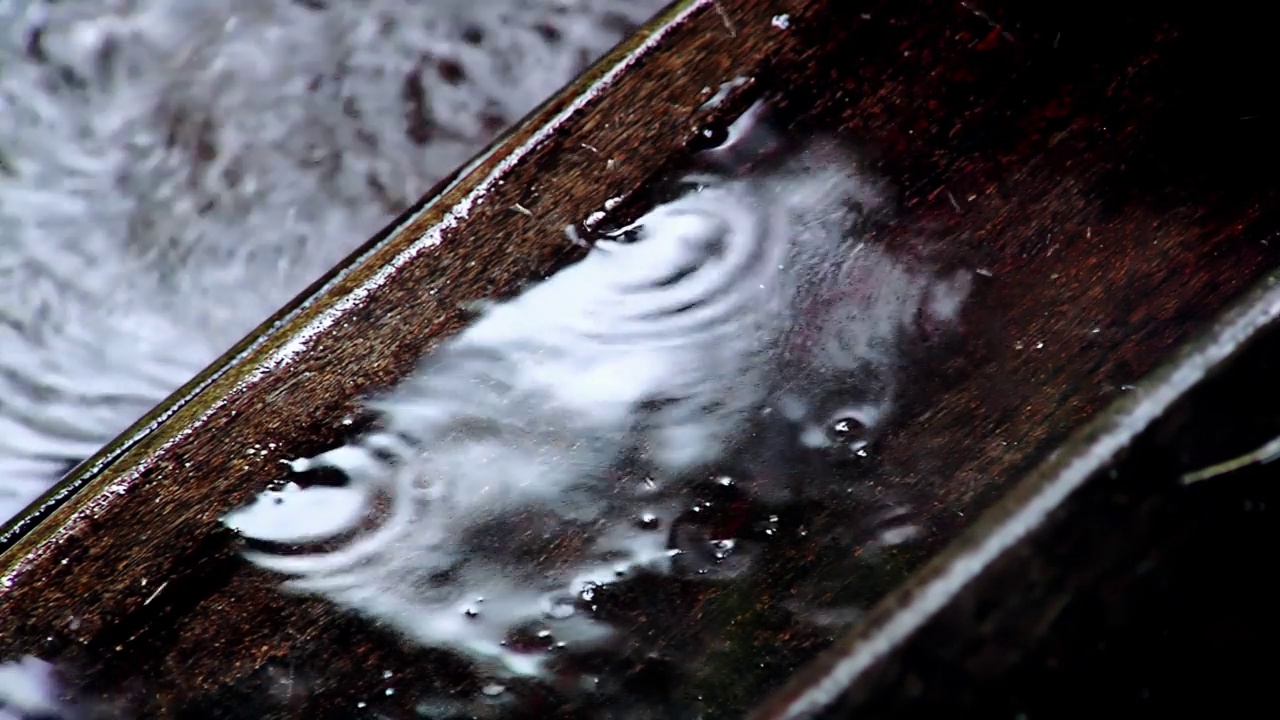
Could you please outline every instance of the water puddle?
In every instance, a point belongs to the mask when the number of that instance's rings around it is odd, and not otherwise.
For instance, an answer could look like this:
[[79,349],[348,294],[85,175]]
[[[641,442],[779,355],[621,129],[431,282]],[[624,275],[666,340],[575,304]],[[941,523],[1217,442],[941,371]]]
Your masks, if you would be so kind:
[[[246,538],[246,559],[281,576],[283,590],[325,599],[418,645],[460,654],[490,681],[468,700],[423,700],[433,714],[453,701],[470,713],[493,704],[512,687],[549,686],[566,699],[601,682],[602,668],[621,662],[663,677],[668,701],[728,637],[693,650],[661,630],[705,624],[708,607],[737,597],[820,641],[858,616],[867,592],[883,590],[866,581],[901,547],[925,534],[913,518],[911,499],[860,484],[858,470],[874,462],[875,442],[896,418],[913,372],[954,334],[971,289],[972,274],[891,247],[881,239],[895,220],[885,183],[863,166],[854,150],[831,137],[785,137],[760,101],[729,124],[719,143],[697,153],[697,167],[668,181],[649,210],[627,224],[593,223],[588,256],[508,301],[482,306],[474,323],[425,359],[419,371],[373,404],[379,423],[347,445],[291,463],[294,482],[225,517],[225,523]],[[799,548],[808,565],[771,607],[751,591]],[[310,485],[306,477],[320,469],[339,470],[346,482]]]

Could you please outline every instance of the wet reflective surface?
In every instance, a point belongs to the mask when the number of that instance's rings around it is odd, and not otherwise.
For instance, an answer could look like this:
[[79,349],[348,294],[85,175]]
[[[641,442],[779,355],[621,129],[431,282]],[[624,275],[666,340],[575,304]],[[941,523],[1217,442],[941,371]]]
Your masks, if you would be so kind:
[[[1184,475],[1272,440],[1280,429],[1273,401],[1275,354],[1280,348],[1280,277],[1273,276],[1175,361],[1134,388],[1135,400],[1113,407],[1020,486],[975,528],[881,606],[865,627],[750,717],[934,717],[943,712],[962,717],[1078,717],[1081,713],[1174,718],[1188,711],[1247,713],[1271,703],[1266,679],[1279,630],[1273,611],[1277,598],[1270,556],[1277,537],[1272,517],[1276,491],[1274,467],[1258,465],[1192,485]],[[1097,449],[1129,446],[1118,454]]]
[[[370,405],[380,416],[377,429],[313,458],[292,460],[296,481],[226,516],[226,524],[252,543],[245,558],[284,577],[283,590],[321,597],[400,633],[411,644],[459,653],[495,686],[536,679],[573,699],[579,689],[601,683],[601,660],[636,662],[670,679],[627,701],[639,706],[685,693],[701,643],[676,652],[628,612],[672,619],[684,609],[659,595],[746,594],[781,582],[767,573],[799,548],[813,548],[840,564],[820,570],[829,597],[820,597],[806,576],[777,613],[798,632],[831,633],[866,609],[866,588],[841,598],[848,575],[876,571],[880,554],[924,535],[911,497],[874,491],[863,483],[882,435],[929,362],[963,350],[958,336],[973,280],[969,270],[940,273],[922,258],[896,257],[884,245],[902,226],[878,177],[833,139],[789,138],[757,102],[729,127],[726,143],[698,154],[719,170],[685,177],[682,192],[631,223],[596,237],[586,258],[530,286],[512,299],[482,307],[472,324],[434,350],[414,375]],[[339,471],[346,481],[338,486],[307,481],[307,472],[324,469]],[[823,504],[842,508],[838,525],[822,527]],[[805,562],[790,570],[818,576]]]
[[[141,716],[433,717],[452,713],[520,717],[739,717],[840,632],[1098,411],[1116,401],[1276,262],[1274,188],[1263,172],[1276,157],[1273,135],[1236,122],[1250,113],[1240,84],[1216,82],[1239,58],[1197,18],[1096,12],[1072,3],[1025,11],[957,3],[757,8],[727,0],[706,5],[592,107],[599,117],[620,118],[645,107],[650,123],[590,124],[569,119],[523,155],[506,146],[515,163],[464,220],[427,213],[381,247],[251,354],[240,375],[211,383],[205,395],[105,471],[91,461],[81,470],[91,502],[57,511],[48,525],[10,551],[4,612],[31,618],[23,632],[3,638],[5,658],[31,653],[66,663],[91,696],[127,698]],[[433,333],[454,330],[466,319],[455,305],[479,297],[506,296],[573,252],[559,231],[610,206],[618,225],[641,214],[691,152],[724,141],[728,123],[760,93],[772,94],[791,133],[826,129],[859,146],[897,189],[909,225],[886,242],[904,254],[914,245],[941,248],[978,270],[960,348],[917,375],[893,425],[853,461],[863,481],[855,492],[775,510],[745,501],[756,479],[727,471],[733,484],[707,477],[690,501],[689,521],[666,539],[684,549],[673,579],[644,575],[609,584],[574,604],[628,630],[633,643],[591,658],[551,683],[495,682],[455,653],[414,647],[396,633],[313,600],[279,594],[277,576],[255,570],[237,556],[236,538],[216,521],[263,490],[265,478],[287,479],[282,460],[314,456],[352,437],[341,421],[359,392],[392,385],[411,371]],[[869,538],[850,518],[895,519],[900,498],[917,510],[915,550],[868,553]],[[392,264],[429,227],[448,236],[419,263]],[[664,518],[662,509],[638,509],[637,537]],[[517,641],[537,649],[542,628],[532,626]],[[311,323],[335,306],[343,322]],[[455,187],[441,202],[477,197]],[[392,280],[369,280],[380,267],[393,267]],[[253,375],[274,353],[287,359]],[[494,527],[494,545],[515,532]],[[720,87],[746,76],[714,104]],[[1043,683],[1047,699],[1065,686]]]

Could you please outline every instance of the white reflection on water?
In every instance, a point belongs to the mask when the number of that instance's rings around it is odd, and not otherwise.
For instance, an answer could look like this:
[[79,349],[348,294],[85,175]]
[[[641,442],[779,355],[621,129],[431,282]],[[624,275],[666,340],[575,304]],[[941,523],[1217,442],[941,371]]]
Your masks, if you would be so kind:
[[223,353],[518,119],[574,78],[668,0],[104,0],[100,2],[0,1],[0,523],[44,492],[71,466],[96,452]]
[[[258,544],[244,553],[255,564],[289,576],[285,589],[320,596],[391,627],[422,645],[451,648],[491,664],[497,674],[546,675],[546,660],[558,652],[587,650],[615,638],[615,630],[591,614],[592,589],[641,572],[707,572],[707,563],[671,563],[672,556],[702,548],[713,566],[735,554],[736,538],[701,535],[679,525],[710,470],[737,462],[753,476],[749,491],[764,502],[786,501],[797,488],[773,482],[791,450],[861,450],[892,415],[913,342],[954,322],[970,287],[967,272],[946,276],[898,259],[864,235],[888,210],[879,182],[865,172],[852,152],[828,138],[810,139],[787,152],[756,105],[731,130],[733,148],[712,150],[704,156],[718,171],[689,178],[684,193],[595,245],[585,258],[509,301],[485,306],[475,323],[441,345],[409,379],[370,405],[381,414],[381,427],[351,444],[294,464],[296,469],[337,468],[349,478],[346,487],[302,489],[231,513],[225,522],[251,539],[301,545],[316,539],[308,517],[317,505],[343,505],[329,529],[339,546],[288,554]],[[912,527],[900,526],[881,533],[886,545],[912,537]],[[382,506],[378,514],[349,511]],[[523,642],[531,630],[542,642]]]

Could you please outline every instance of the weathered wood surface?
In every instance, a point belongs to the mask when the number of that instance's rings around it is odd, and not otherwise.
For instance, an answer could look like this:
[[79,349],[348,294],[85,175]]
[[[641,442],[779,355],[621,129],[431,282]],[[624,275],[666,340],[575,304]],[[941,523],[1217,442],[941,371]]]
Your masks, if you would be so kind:
[[[1251,449],[1276,434],[1274,361],[1280,293],[1274,280],[1265,282],[1226,320],[1204,329],[1206,319],[1277,260],[1270,243],[1280,227],[1274,167],[1280,156],[1276,117],[1257,93],[1270,69],[1270,30],[1252,10],[1229,3],[1208,13],[1093,3],[1044,3],[1034,9],[1001,3],[939,3],[931,33],[916,14],[898,38],[882,38],[877,51],[935,55],[891,93],[909,118],[936,100],[941,118],[912,126],[887,109],[884,121],[908,128],[901,147],[934,136],[938,160],[907,151],[903,176],[922,178],[915,197],[950,192],[968,213],[958,229],[986,236],[966,249],[998,266],[1001,354],[934,405],[954,417],[885,450],[935,487],[942,517],[972,514],[969,499],[1005,495],[983,521],[878,606],[870,618],[753,712],[752,718],[1067,717],[1090,716],[1167,717],[1197,706],[1218,714],[1271,701],[1258,657],[1273,651],[1278,634],[1269,556],[1276,532],[1263,514],[1275,495],[1274,470],[1257,469],[1214,486],[1181,488],[1177,476]],[[1206,338],[1158,375],[1137,381],[1194,330],[1206,329]],[[958,36],[965,9],[990,23],[976,46]],[[1110,411],[1062,446],[1059,434],[1113,401]],[[938,447],[945,462],[921,467],[920,447]],[[986,54],[985,73],[976,70],[961,48]],[[1043,458],[1025,482],[1010,491],[1009,481]],[[1207,378],[1226,352],[1242,356]],[[975,185],[986,203],[962,204]],[[1194,392],[1167,408],[1193,381]],[[955,97],[975,99],[962,113]]]
[[1274,554],[1280,532],[1272,516],[1280,494],[1274,467],[1255,466],[1189,487],[1182,479],[1186,474],[1250,450],[1280,434],[1275,358],[1280,349],[1280,273],[1275,273],[1185,353],[1134,388],[1130,396],[1104,412],[1008,494],[981,521],[881,603],[865,621],[754,711],[752,719],[992,717],[1174,717],[1194,708],[1212,714],[1246,714],[1271,703],[1270,658],[1280,638],[1280,584],[1275,583]]
[[[878,157],[884,172],[900,184],[907,218],[929,227],[931,241],[982,270],[964,352],[920,381],[917,407],[882,444],[865,481],[908,488],[928,499],[932,548],[944,544],[1099,410],[1116,400],[1280,260],[1280,249],[1266,244],[1280,226],[1271,170],[1280,154],[1247,95],[1245,44],[1224,41],[1221,24],[1170,8],[1111,10],[1092,3],[723,1],[682,3],[501,141],[453,184],[441,188],[226,360],[165,410],[164,421],[82,467],[74,492],[4,554],[0,611],[12,629],[0,641],[3,655],[27,652],[79,661],[99,687],[146,687],[143,714],[236,717],[273,696],[272,715],[346,718],[362,701],[388,716],[412,716],[414,692],[384,696],[389,669],[397,688],[456,693],[476,686],[466,667],[444,655],[413,649],[319,603],[279,595],[274,580],[243,565],[216,519],[285,472],[279,461],[335,445],[360,393],[391,384],[410,370],[418,355],[462,323],[461,301],[508,293],[576,253],[560,231],[619,195],[632,195],[615,213],[633,213],[654,180],[680,164],[699,135],[758,91],[773,93],[796,128],[834,128]],[[619,674],[712,717],[739,715],[830,639],[780,622],[776,607],[813,580],[858,581],[846,559],[832,560],[798,540],[751,582],[684,592],[684,612],[631,619],[660,627],[665,651],[697,659],[698,672],[677,680]],[[738,76],[753,78],[717,109],[700,109],[710,90]],[[882,592],[892,573],[866,588],[867,600]],[[836,523],[852,507],[827,510]]]

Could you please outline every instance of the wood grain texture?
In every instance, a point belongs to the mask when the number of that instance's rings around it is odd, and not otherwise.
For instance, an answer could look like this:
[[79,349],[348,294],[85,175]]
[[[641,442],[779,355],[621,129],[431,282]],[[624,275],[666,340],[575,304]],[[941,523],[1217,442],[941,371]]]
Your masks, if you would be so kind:
[[[1268,174],[1279,158],[1273,125],[1250,124],[1249,79],[1232,74],[1242,60],[1215,24],[1171,8],[1111,10],[1099,3],[850,2],[721,0],[679,4],[500,141],[453,182],[443,185],[154,416],[80,472],[32,526],[19,526],[3,559],[0,617],[22,619],[0,639],[0,653],[64,658],[86,667],[92,688],[145,685],[144,717],[236,715],[237,702],[279,691],[274,717],[347,717],[373,696],[384,715],[412,717],[410,693],[383,696],[389,670],[398,686],[453,694],[476,689],[477,679],[456,658],[410,647],[322,604],[278,595],[274,579],[242,565],[216,519],[285,473],[278,461],[330,448],[351,431],[340,419],[357,411],[359,396],[403,378],[423,352],[464,322],[460,302],[505,295],[576,255],[561,231],[621,195],[618,219],[641,209],[655,181],[681,165],[701,136],[759,92],[772,96],[796,132],[827,128],[860,145],[900,187],[905,222],[940,252],[982,269],[963,352],[918,379],[912,411],[880,446],[861,480],[918,493],[929,510],[930,549],[943,546],[1086,421],[1123,394],[1267,271],[1279,265],[1277,187]],[[671,701],[718,718],[742,713],[831,639],[777,620],[778,608],[803,588],[834,595],[821,581],[859,582],[845,559],[822,559],[821,532],[780,554],[753,583],[673,592],[683,612],[669,616],[637,610],[632,622],[660,627],[658,647],[696,664]],[[712,90],[737,76],[752,78],[718,108],[700,108]],[[867,586],[871,600],[921,561],[908,557],[900,569]],[[857,508],[834,506],[812,522],[836,524]],[[550,709],[529,704],[526,716],[547,717]]]
[[752,720],[860,717],[1079,717],[1083,715],[1166,717],[1190,707],[1246,710],[1268,701],[1269,687],[1257,658],[1269,652],[1280,635],[1280,622],[1273,612],[1278,595],[1269,568],[1278,530],[1262,513],[1277,497],[1274,470],[1236,473],[1230,480],[1188,488],[1180,476],[1280,433],[1274,358],[1280,347],[1280,273],[1273,273],[1185,350],[1081,430],[944,551],[888,597],[855,629],[752,712]]
[[[884,447],[881,481],[921,484],[935,501],[938,541],[950,541],[996,498],[1002,501],[981,523],[881,604],[865,623],[753,714],[752,718],[800,718],[801,699],[831,693],[818,717],[1067,716],[1126,713],[1155,717],[1178,704],[1138,704],[1140,684],[1092,693],[1113,678],[1078,667],[1092,663],[1123,671],[1086,640],[1117,636],[1125,621],[1142,626],[1148,638],[1171,633],[1204,650],[1219,647],[1195,627],[1154,627],[1143,616],[1159,593],[1213,594],[1177,562],[1208,555],[1187,549],[1206,545],[1233,555],[1232,566],[1248,574],[1267,561],[1261,547],[1227,547],[1205,534],[1229,522],[1196,514],[1205,496],[1189,497],[1175,482],[1186,447],[1199,446],[1204,465],[1204,429],[1248,424],[1222,407],[1197,421],[1181,406],[1167,412],[1163,440],[1143,435],[1139,457],[1092,476],[1039,527],[1018,529],[1016,520],[1140,398],[1169,385],[1167,376],[1139,384],[1186,340],[1207,329],[1226,303],[1275,266],[1280,204],[1272,174],[1280,155],[1276,121],[1255,94],[1264,81],[1268,32],[1259,17],[1233,3],[1207,16],[1163,8],[1047,3],[1033,8],[989,2],[920,4],[930,9],[869,11],[881,32],[849,35],[835,45],[859,47],[886,61],[848,84],[880,98],[868,105],[829,111],[887,145],[886,162],[906,186],[907,202],[951,231],[950,241],[991,272],[988,334],[965,361],[964,382],[927,397],[915,421]],[[1171,641],[1148,653],[1133,649],[1125,659],[1168,671],[1129,674],[1166,687],[1183,678],[1178,697],[1196,697],[1217,711],[1265,691],[1247,686],[1254,673],[1243,658],[1209,661]],[[977,549],[1001,534],[1031,532],[965,582],[925,623],[915,624],[942,578],[968,576]],[[1240,633],[1250,626],[1275,629],[1268,612],[1214,622]],[[1274,284],[1259,289],[1247,311],[1261,317],[1274,310]],[[1252,597],[1204,604],[1220,609],[1260,607]],[[1175,647],[1188,666],[1172,668],[1157,654]],[[1069,444],[1062,441],[1091,417],[1099,422]],[[1234,382],[1267,393],[1257,373]],[[1218,505],[1242,495],[1214,491]],[[836,669],[872,660],[841,678]],[[814,65],[831,68],[839,61],[818,57]],[[1010,491],[1011,481],[1030,473],[1028,481]],[[886,628],[913,627],[900,637]],[[1225,665],[1240,674],[1227,683]]]
[[[420,656],[379,635],[354,639],[356,625],[321,605],[278,596],[275,580],[244,566],[234,557],[233,536],[219,527],[218,518],[285,473],[281,460],[322,451],[344,437],[342,418],[356,411],[360,394],[389,386],[409,372],[423,352],[464,322],[463,301],[507,295],[579,253],[562,232],[617,195],[628,195],[651,178],[659,164],[679,155],[709,114],[700,111],[705,89],[729,81],[747,64],[785,49],[787,42],[769,23],[781,2],[680,2],[500,140],[457,178],[436,189],[300,301],[268,323],[150,419],[144,421],[72,479],[76,492],[6,550],[0,611],[6,623],[0,653],[85,659],[103,687],[136,679],[156,682],[145,715],[164,716],[177,711],[175,696],[210,697],[300,647],[290,664],[326,673],[312,693],[320,698],[297,711],[318,718],[323,708],[351,709],[383,681],[381,668],[424,667]],[[428,687],[442,670],[428,667],[417,673]],[[786,3],[797,16],[814,3]],[[532,212],[532,218],[512,210],[517,203]],[[112,667],[97,668],[109,654]]]

